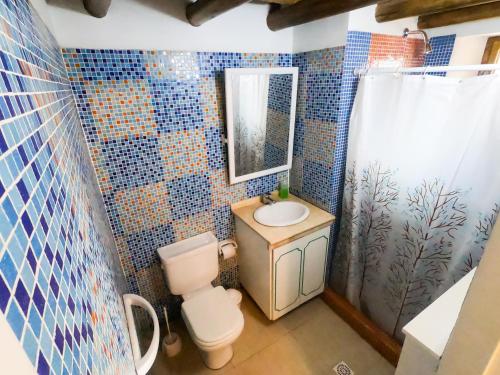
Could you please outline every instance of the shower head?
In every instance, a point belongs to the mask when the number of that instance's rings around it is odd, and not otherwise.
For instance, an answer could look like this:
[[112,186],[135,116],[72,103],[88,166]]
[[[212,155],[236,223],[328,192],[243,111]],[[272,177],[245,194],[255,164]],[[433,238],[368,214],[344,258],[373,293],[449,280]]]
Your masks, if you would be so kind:
[[410,30],[407,28],[405,28],[403,34],[403,38],[407,38],[410,34],[419,34],[423,37],[425,45],[425,49],[424,53],[426,54],[430,54],[428,53],[432,52],[432,48],[429,42],[429,40],[428,36],[426,32],[422,30]]

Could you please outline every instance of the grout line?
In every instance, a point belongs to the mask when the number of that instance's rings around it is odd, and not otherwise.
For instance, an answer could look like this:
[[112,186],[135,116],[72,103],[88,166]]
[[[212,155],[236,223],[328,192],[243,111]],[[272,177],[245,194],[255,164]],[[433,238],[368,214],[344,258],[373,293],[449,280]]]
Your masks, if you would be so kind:
[[[16,151],[18,147],[26,142],[30,137],[44,129],[47,124],[54,118],[65,108],[71,103],[69,102],[64,105],[55,113],[48,119],[34,130],[14,145],[10,146],[7,151],[0,155],[0,161],[4,160],[7,156]],[[0,122],[0,126],[4,126],[9,123],[13,122],[21,118],[32,114],[39,111],[40,109],[44,109],[70,97],[66,95],[66,97],[59,99],[44,106],[31,111],[25,113],[19,116],[13,117],[3,122]],[[32,165],[32,161],[28,164],[28,165]],[[23,171],[28,167],[26,166]],[[38,155],[38,151],[36,155],[34,156]]]
[[[61,78],[65,78],[67,81],[67,78],[55,73],[52,73],[38,65],[27,61],[5,50],[1,50],[5,53],[13,57],[16,61],[20,61],[34,67],[36,71],[37,70],[45,72],[49,75],[55,76]],[[53,66],[51,62],[40,57],[35,55],[32,51],[28,50],[27,48],[20,44],[2,31],[0,32],[6,39],[10,39],[10,41],[18,46],[23,50],[27,51],[30,55],[34,55],[39,59],[43,61],[52,67],[57,71],[63,73],[57,67]]]
[[[39,42],[40,46],[35,46],[42,52],[50,59],[57,63],[57,56],[52,53],[54,50],[47,46],[51,44],[55,41],[55,38],[50,30],[48,34],[49,36],[49,40],[45,39],[42,39],[40,34],[32,31],[37,29],[34,22],[29,21],[34,21],[33,15],[36,15],[37,19],[36,21],[41,22],[45,25],[45,22],[41,18],[36,9],[30,4],[28,4],[27,9],[31,16],[31,20],[27,20],[28,22],[25,22],[25,18],[17,16],[20,14],[24,14],[24,7],[22,10],[15,1],[11,3],[16,7],[17,12],[12,11],[9,7],[3,6],[2,8],[6,9],[19,23],[21,25],[28,29],[32,30],[31,35]],[[22,32],[16,27],[11,26],[21,35],[26,36],[26,33]],[[44,52],[45,48],[48,52]]]
[[[29,54],[34,56],[43,61],[52,67],[59,72],[63,73],[65,72],[57,67],[52,63],[55,62],[54,57],[44,52],[42,48],[35,45],[35,47],[39,50],[41,54],[45,56],[37,56],[35,52],[29,49],[22,45],[17,41],[7,34],[2,30],[0,33],[4,35],[8,39],[12,41],[12,43],[18,46],[23,50],[27,51]],[[13,25],[6,19],[0,14],[0,18],[4,20],[11,28],[15,30],[21,35],[25,35],[25,33],[21,32],[18,28]],[[22,58],[16,57],[17,60],[23,61],[38,68],[39,69],[48,72],[51,74],[58,76],[58,74],[51,73],[50,72],[35,64],[28,62]],[[38,41],[42,44],[45,44],[34,34],[33,34]],[[32,30],[36,29],[34,26],[30,25]],[[43,58],[45,57],[46,55],[47,59]],[[26,25],[22,24],[26,27]]]
[[[49,102],[51,103],[38,107],[34,109],[15,116],[9,118],[4,120],[0,121],[0,126],[16,121],[19,119],[32,114],[39,111],[40,109],[44,109],[50,105],[51,105],[56,102]],[[39,95],[37,94],[42,95],[51,94],[57,92],[61,92],[59,91],[49,91],[47,92],[40,92],[35,94]],[[55,100],[58,101],[65,99],[66,99],[70,96],[69,95],[68,96]],[[63,91],[70,91],[68,90],[60,90]]]
[[[16,72],[3,69],[0,69],[0,72],[4,72],[4,73],[24,78],[32,80],[36,80],[46,82],[52,84],[57,84],[61,85],[70,86],[70,82],[69,81],[65,82],[61,81],[61,82],[53,80],[41,78],[37,76],[35,76],[23,74]],[[23,91],[19,93],[25,93],[25,91]],[[3,96],[4,95],[6,94],[2,92]]]

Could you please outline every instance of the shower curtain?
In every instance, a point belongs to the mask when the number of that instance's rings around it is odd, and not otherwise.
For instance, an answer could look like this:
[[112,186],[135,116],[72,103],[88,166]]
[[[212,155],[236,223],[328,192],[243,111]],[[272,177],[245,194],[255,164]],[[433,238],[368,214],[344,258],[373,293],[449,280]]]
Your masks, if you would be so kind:
[[500,77],[495,75],[475,77],[462,80],[444,77],[379,75],[363,77],[360,81],[351,118],[340,234],[333,263],[332,283],[335,290],[342,294],[390,335],[401,341],[404,337],[401,330],[404,325],[470,270],[477,265],[500,209]]
[[269,84],[269,75],[258,74],[253,75],[241,75],[234,88],[236,94],[236,109],[237,117],[235,122],[235,126],[236,174],[238,176],[260,171],[264,169],[264,162],[268,100]]

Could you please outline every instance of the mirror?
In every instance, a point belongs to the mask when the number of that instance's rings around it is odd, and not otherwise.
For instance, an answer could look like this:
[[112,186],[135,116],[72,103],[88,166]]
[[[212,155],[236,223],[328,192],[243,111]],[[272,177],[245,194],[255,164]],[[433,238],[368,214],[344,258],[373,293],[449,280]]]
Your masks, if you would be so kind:
[[229,176],[231,184],[286,170],[291,169],[298,72],[298,68],[257,68],[253,69],[226,69],[225,73],[226,85],[226,97],[228,133]]

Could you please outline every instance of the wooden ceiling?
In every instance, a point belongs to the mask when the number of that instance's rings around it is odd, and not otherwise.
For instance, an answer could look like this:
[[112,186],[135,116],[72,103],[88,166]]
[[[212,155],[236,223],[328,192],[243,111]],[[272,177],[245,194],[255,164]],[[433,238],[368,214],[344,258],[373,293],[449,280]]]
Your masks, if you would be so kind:
[[[430,28],[444,26],[494,17],[500,17],[500,0],[255,0],[251,2],[271,4],[267,19],[267,24],[270,29],[275,31],[350,11],[373,4],[377,4],[375,17],[378,22],[385,22],[408,17],[418,16],[418,28]],[[252,1],[250,0],[197,0],[186,5],[186,19],[194,26],[200,26],[204,23],[232,9]],[[83,0],[85,7],[90,14],[96,17],[104,17],[108,11],[111,0]]]
[[276,4],[281,5],[292,5],[302,0],[255,0],[251,2],[258,3]]
[[[354,0],[257,0],[261,2],[274,4],[270,9],[267,19],[268,27],[274,31],[306,23],[323,18],[354,10],[368,5],[377,4],[375,17],[378,22],[385,22],[408,17],[419,16],[419,28],[429,28],[449,25],[500,16],[500,0]],[[187,7],[187,19],[194,25],[198,26],[210,19],[224,12],[249,1],[242,0],[198,0]],[[192,19],[198,22],[193,23]]]

